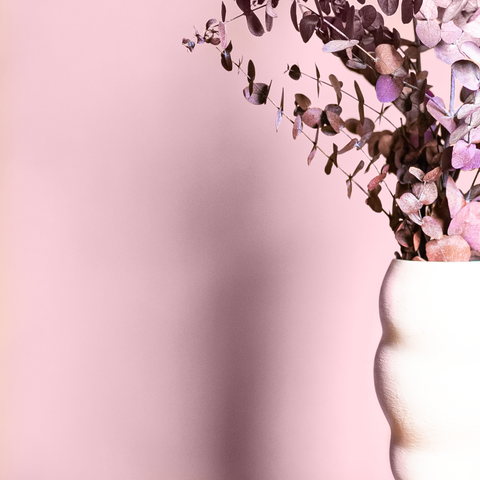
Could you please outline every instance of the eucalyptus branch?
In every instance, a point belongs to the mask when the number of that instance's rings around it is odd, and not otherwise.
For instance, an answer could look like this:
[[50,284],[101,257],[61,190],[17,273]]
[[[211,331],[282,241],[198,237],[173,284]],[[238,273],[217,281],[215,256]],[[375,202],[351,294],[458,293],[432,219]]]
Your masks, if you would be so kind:
[[[364,103],[365,107],[366,107],[370,110],[383,118],[384,118],[395,130],[397,127],[389,118],[385,116],[379,111],[375,109],[366,103]],[[302,75],[319,83],[323,85],[327,86],[331,88],[334,88],[330,83],[320,79],[318,79],[310,75],[300,71],[301,75]],[[359,100],[352,94],[342,88],[341,90],[342,94],[344,94],[349,97],[358,102]]]
[[[465,1],[454,11],[449,11],[449,19],[457,28],[444,30],[445,16],[437,15],[436,9],[424,9],[417,23],[418,2],[378,0],[381,11],[370,4],[358,8],[343,1],[329,0],[315,1],[316,11],[306,5],[307,0],[293,0],[290,11],[293,23],[305,43],[316,36],[325,41],[323,51],[340,57],[345,66],[355,71],[373,85],[378,99],[383,104],[380,111],[367,104],[359,85],[355,82],[355,95],[343,89],[343,83],[335,76],[330,74],[329,81],[320,80],[320,72],[316,66],[316,77],[301,72],[297,65],[289,69],[290,77],[297,81],[302,75],[317,82],[317,95],[321,86],[328,86],[336,92],[337,103],[323,109],[312,106],[309,98],[302,94],[295,95],[297,109],[292,119],[284,111],[284,90],[279,107],[270,97],[271,84],[255,83],[255,65],[249,60],[247,72],[241,69],[241,61],[235,63],[230,55],[234,45],[227,38],[225,24],[245,16],[251,34],[261,36],[271,29],[278,0],[235,0],[242,13],[226,21],[226,7],[222,1],[222,21],[208,20],[203,38],[196,30],[196,42],[185,38],[181,41],[191,53],[196,44],[205,43],[222,46],[220,63],[230,72],[234,64],[246,77],[249,85],[244,90],[245,98],[254,105],[271,104],[277,109],[277,129],[283,117],[292,124],[294,139],[303,134],[313,145],[307,160],[309,165],[318,150],[328,161],[324,170],[329,175],[334,165],[347,177],[347,196],[351,196],[353,183],[367,196],[367,204],[376,212],[385,213],[401,247],[401,258],[409,260],[425,257],[431,261],[446,261],[446,252],[456,250],[447,261],[465,261],[478,256],[480,241],[477,234],[480,227],[480,210],[478,203],[467,200],[463,217],[469,219],[458,227],[464,233],[462,246],[441,228],[452,221],[450,210],[440,207],[445,197],[445,182],[442,188],[438,183],[441,177],[456,182],[461,171],[476,170],[469,195],[475,196],[480,187],[477,183],[480,173],[480,151],[473,142],[480,134],[480,116],[478,110],[480,68],[475,59],[480,58],[480,47],[473,42],[463,43],[460,52],[468,58],[458,63],[458,35],[471,32],[466,28],[464,19],[472,15]],[[438,45],[442,40],[452,47],[442,51],[436,60],[451,65],[450,102],[436,101],[432,93],[426,90],[428,73],[422,71],[421,58],[423,52]],[[319,145],[320,129],[325,133],[342,133],[351,140],[340,150],[340,155],[356,148],[370,162],[366,168],[363,158],[350,174],[338,165],[339,148],[333,143],[333,153],[329,156]],[[398,9],[400,2],[402,6],[402,22],[413,26],[414,42],[399,38],[399,33],[385,27],[382,12],[390,16]],[[343,96],[358,102],[358,116],[346,125],[341,116],[340,102]],[[455,94],[456,80],[465,88],[477,91],[476,101],[468,100],[455,111]],[[378,175],[369,182],[368,190],[360,185],[354,177],[363,170],[368,171],[372,165]],[[386,212],[379,197],[380,186],[384,186],[394,200],[391,214]],[[398,127],[384,113],[392,104],[403,114]],[[455,147],[450,149],[454,169],[449,169],[440,158],[440,152],[450,147],[450,141]],[[387,174],[394,174],[401,187],[393,192],[385,181]],[[365,108],[377,115],[375,122],[365,125]],[[254,12],[266,7],[265,29]],[[383,118],[393,127],[392,131],[374,128]],[[388,168],[380,169],[374,162],[384,155]],[[316,130],[314,138],[303,130],[305,125]],[[442,250],[443,254],[429,254],[429,249]],[[426,186],[437,182],[437,190]],[[425,147],[432,137],[436,141]],[[326,7],[332,12],[325,16]],[[456,222],[462,223],[456,213]],[[452,134],[446,134],[443,127]]]

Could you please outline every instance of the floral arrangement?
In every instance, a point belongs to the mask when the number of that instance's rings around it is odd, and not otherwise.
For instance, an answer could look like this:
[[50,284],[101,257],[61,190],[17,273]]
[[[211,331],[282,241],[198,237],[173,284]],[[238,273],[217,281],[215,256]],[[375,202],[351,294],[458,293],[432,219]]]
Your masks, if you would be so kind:
[[[221,20],[209,19],[202,34],[195,28],[194,37],[182,39],[184,45],[191,53],[198,44],[209,44],[219,49],[222,67],[231,72],[234,67],[245,74],[247,85],[243,91],[246,100],[255,105],[271,104],[277,109],[276,124],[278,128],[283,118],[291,122],[294,139],[302,134],[313,144],[306,163],[311,164],[318,151],[326,157],[325,171],[328,176],[334,167],[346,176],[347,196],[351,197],[353,184],[366,194],[366,203],[374,212],[386,214],[400,248],[396,258],[420,261],[461,261],[480,260],[480,183],[476,183],[480,166],[480,0],[400,0],[377,0],[381,11],[361,0],[359,9],[345,0],[292,0],[289,9],[292,23],[305,43],[317,37],[323,44],[323,51],[339,58],[348,70],[363,76],[374,88],[381,107],[378,111],[367,105],[358,83],[354,81],[353,87],[355,94],[344,89],[344,83],[331,73],[326,82],[315,64],[315,75],[308,75],[296,65],[287,66],[288,76],[295,81],[305,76],[316,82],[318,98],[321,84],[330,86],[336,93],[336,104],[314,106],[309,98],[301,93],[295,94],[293,118],[285,113],[284,89],[278,104],[270,97],[271,84],[257,82],[255,64],[250,60],[245,71],[241,62],[232,58],[233,45],[227,33],[227,22],[244,17],[251,35],[261,36],[270,31],[278,15],[280,0],[235,0],[238,13],[228,21],[226,3],[221,4]],[[421,67],[422,53],[433,48],[438,60],[451,66],[450,97],[447,102],[434,94],[428,82],[428,72]],[[384,15],[390,16],[399,12],[403,24],[412,24],[413,40],[404,39],[395,28],[391,30],[385,26]],[[365,155],[367,161],[362,160],[350,174],[341,165],[339,156],[354,149]],[[358,103],[358,118],[343,119],[341,103],[344,96]],[[325,153],[319,145],[319,133],[339,138],[331,154]],[[457,185],[460,173],[473,170],[473,182],[465,194]],[[389,121],[385,114],[392,105],[403,115],[400,127]],[[386,212],[379,194],[383,187],[392,200],[391,210]],[[369,182],[363,187],[358,181],[358,173],[371,171]],[[396,188],[390,188],[387,181],[394,174]],[[388,122],[390,128],[379,130],[381,119]],[[374,120],[366,116],[366,109],[375,115]],[[258,16],[264,14],[264,23]]]

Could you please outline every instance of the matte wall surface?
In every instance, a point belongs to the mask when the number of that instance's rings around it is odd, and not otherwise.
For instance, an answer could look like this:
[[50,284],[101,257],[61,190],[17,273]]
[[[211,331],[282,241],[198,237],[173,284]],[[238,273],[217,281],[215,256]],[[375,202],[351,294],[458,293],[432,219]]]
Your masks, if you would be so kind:
[[[291,126],[285,119],[275,133],[275,107],[248,105],[241,92],[246,85],[243,75],[221,69],[219,52],[205,44],[189,55],[180,40],[220,13],[220,0],[168,2],[161,0],[7,0],[5,8],[4,103],[8,122],[3,149],[4,253],[7,300],[2,359],[2,480],[385,480],[392,478],[388,464],[389,429],[377,401],[373,384],[373,359],[381,332],[377,307],[379,287],[396,247],[386,218],[369,210],[359,189],[348,201],[344,177],[336,170],[328,178],[324,172],[325,158],[318,154],[309,168],[305,162],[311,147],[306,139],[291,140]],[[272,82],[272,98],[279,101],[283,82],[289,116],[293,110],[292,94],[302,92],[315,99],[315,84],[305,79],[296,83],[283,74],[287,64],[297,63],[313,74],[316,61],[325,78],[334,71],[353,91],[353,79],[333,57],[322,55],[320,42],[305,46],[290,24],[287,2],[280,2],[280,19],[267,39],[249,36],[243,19],[227,26],[234,43],[233,57],[255,60],[258,81]],[[351,172],[361,158],[357,152],[342,157],[342,164]],[[334,92],[324,87],[318,104],[335,102]],[[228,1],[229,17],[238,10]],[[330,154],[331,141],[321,143]]]

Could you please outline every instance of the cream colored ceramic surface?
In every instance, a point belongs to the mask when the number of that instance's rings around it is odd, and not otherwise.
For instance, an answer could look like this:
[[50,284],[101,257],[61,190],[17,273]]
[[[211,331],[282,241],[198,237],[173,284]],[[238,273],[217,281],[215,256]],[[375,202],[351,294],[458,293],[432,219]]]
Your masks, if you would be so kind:
[[392,431],[390,456],[393,474],[397,480],[480,480],[480,262],[454,263],[414,262],[393,260],[383,282],[380,297],[380,314],[383,330],[383,335],[375,360],[375,383],[378,397]]

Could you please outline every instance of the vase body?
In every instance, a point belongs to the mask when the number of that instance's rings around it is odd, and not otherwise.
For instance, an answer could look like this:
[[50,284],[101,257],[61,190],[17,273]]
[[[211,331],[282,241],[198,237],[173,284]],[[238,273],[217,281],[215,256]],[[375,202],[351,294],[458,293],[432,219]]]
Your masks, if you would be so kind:
[[390,461],[395,480],[480,480],[480,262],[420,262],[393,260],[382,284],[380,296],[380,312],[383,334],[375,359],[375,385],[378,398],[391,429]]

